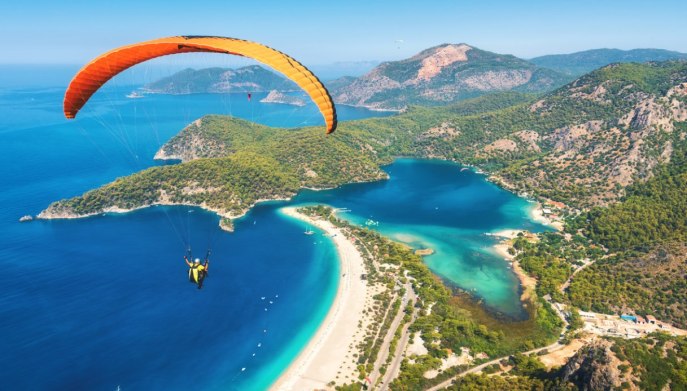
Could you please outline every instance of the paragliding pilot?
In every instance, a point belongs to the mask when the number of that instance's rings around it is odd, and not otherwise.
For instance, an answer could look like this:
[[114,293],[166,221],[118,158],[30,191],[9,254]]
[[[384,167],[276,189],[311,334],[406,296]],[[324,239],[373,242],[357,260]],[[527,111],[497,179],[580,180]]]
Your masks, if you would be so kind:
[[204,263],[201,264],[200,258],[196,258],[192,261],[193,258],[190,249],[188,254],[183,256],[186,263],[189,267],[188,276],[190,282],[197,284],[198,289],[201,289],[205,278],[207,275],[209,264],[210,249],[208,251],[205,258]]

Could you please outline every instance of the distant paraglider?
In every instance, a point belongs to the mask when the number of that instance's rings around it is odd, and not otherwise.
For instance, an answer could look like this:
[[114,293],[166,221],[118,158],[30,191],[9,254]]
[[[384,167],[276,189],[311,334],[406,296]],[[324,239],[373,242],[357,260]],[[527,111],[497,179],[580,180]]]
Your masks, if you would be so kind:
[[[329,93],[322,83],[310,70],[288,55],[259,43],[233,38],[209,36],[177,36],[148,41],[120,47],[110,51],[94,59],[80,70],[71,81],[64,98],[64,113],[67,118],[75,118],[78,112],[98,89],[114,76],[134,65],[162,56],[184,53],[201,52],[222,53],[248,57],[271,67],[293,81],[306,92],[317,106],[324,117],[327,133],[333,132],[337,125],[337,118],[334,104]],[[252,99],[249,93],[248,100]]]

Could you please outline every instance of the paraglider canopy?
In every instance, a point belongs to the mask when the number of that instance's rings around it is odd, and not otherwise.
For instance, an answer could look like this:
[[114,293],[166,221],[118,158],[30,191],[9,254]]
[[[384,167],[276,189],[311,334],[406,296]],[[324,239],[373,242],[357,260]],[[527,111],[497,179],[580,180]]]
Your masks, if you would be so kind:
[[288,55],[259,43],[233,38],[209,36],[177,36],[148,41],[120,47],[110,51],[96,58],[82,68],[71,81],[64,98],[64,113],[67,118],[75,118],[78,112],[98,89],[114,76],[132,66],[151,59],[167,55],[196,52],[209,52],[229,54],[248,57],[267,65],[283,74],[294,82],[306,92],[317,106],[325,119],[327,134],[336,130],[337,122],[335,107],[330,95],[322,83],[310,70]]

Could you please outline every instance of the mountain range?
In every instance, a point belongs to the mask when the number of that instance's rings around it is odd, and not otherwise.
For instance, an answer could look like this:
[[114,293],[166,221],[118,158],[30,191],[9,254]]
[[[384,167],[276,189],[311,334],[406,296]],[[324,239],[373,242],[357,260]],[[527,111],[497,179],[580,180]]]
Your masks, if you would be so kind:
[[547,55],[533,58],[528,60],[538,66],[547,68],[576,77],[613,63],[617,63],[661,61],[687,59],[687,53],[683,53],[661,49],[635,49],[631,50],[609,49],[594,49],[569,54]]
[[[687,59],[687,54],[660,49],[637,49],[625,51],[616,49],[597,49],[568,54],[548,55],[525,60],[514,56],[489,52],[461,42],[461,44],[444,44],[429,48],[407,59],[384,62],[374,67],[374,62],[338,64],[336,68],[340,71],[346,68],[354,74],[360,74],[362,70],[373,68],[360,77],[346,76],[325,82],[335,103],[363,107],[378,110],[404,110],[411,105],[435,106],[444,105],[494,92],[512,91],[537,94],[548,92],[562,86],[584,74],[612,63],[643,62]],[[297,86],[289,80],[259,65],[254,65],[236,69],[210,68],[197,70],[187,69],[144,86],[143,92],[175,94],[285,91],[298,90]]]

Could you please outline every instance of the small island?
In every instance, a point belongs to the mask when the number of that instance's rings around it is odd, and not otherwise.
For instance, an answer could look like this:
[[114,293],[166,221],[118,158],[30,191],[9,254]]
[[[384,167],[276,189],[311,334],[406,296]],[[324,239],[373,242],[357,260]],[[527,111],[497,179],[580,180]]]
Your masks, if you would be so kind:
[[425,248],[421,249],[418,249],[414,251],[414,254],[417,255],[422,256],[426,256],[434,254],[434,250],[430,248]]
[[233,220],[229,218],[221,218],[220,221],[219,225],[222,230],[229,232],[234,232],[234,227]]
[[306,105],[305,100],[299,97],[287,95],[283,93],[276,90],[271,90],[268,95],[264,98],[259,101],[262,103],[269,103],[284,104],[302,107]]

